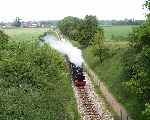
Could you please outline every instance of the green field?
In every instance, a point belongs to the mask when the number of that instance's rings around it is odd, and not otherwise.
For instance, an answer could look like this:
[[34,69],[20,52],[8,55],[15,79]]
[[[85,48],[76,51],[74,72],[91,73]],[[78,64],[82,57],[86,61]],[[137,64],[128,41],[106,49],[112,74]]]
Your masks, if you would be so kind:
[[117,41],[121,41],[128,40],[125,38],[127,38],[129,34],[132,30],[132,28],[137,27],[138,26],[132,25],[133,26],[129,25],[124,25],[120,26],[113,26],[103,27],[105,36],[105,40],[108,41],[108,40],[111,41],[109,40]]
[[12,40],[33,40],[38,39],[39,35],[40,35],[45,32],[49,30],[49,28],[16,28],[12,29],[2,29],[4,32],[10,36]]
[[[19,28],[17,29],[3,29],[5,32],[6,33],[13,39],[18,40],[24,40],[33,39],[37,39],[40,34],[45,32],[49,30],[49,28]],[[109,40],[117,41],[121,41],[125,39],[132,30],[132,28],[136,27],[138,26],[132,25],[133,26],[129,25],[123,25],[121,26],[114,26],[102,27],[104,28],[105,40],[108,41],[108,40],[111,41]]]
[[46,44],[43,45],[39,44],[38,39],[39,35],[42,35],[47,29],[34,28],[36,29],[5,29],[4,31],[10,36],[9,41],[0,51],[0,120],[79,120],[79,115],[77,109],[73,91],[71,85],[69,74],[64,61],[64,57],[56,51]]

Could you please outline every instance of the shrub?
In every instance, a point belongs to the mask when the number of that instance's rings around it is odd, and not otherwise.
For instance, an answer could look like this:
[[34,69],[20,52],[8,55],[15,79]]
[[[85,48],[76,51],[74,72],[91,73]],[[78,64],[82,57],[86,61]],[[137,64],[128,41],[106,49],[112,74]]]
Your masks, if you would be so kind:
[[8,37],[9,39],[8,35],[7,35],[2,31],[0,29],[0,50],[4,49],[5,47],[6,49],[6,45],[8,42]]
[[7,51],[5,51],[1,58],[0,63],[0,119],[3,120],[5,119],[10,120],[20,119],[23,120],[40,120],[44,119],[49,120],[68,120],[77,119],[78,115],[76,111],[74,98],[73,97],[73,92],[68,78],[68,74],[66,70],[64,61],[62,56],[60,56],[57,52],[52,49],[46,44],[41,46],[38,42],[32,41],[25,41],[17,42],[13,41],[9,43]]
[[150,120],[150,104],[148,103],[146,103],[145,106],[145,110],[142,112],[143,114],[146,118],[146,120]]

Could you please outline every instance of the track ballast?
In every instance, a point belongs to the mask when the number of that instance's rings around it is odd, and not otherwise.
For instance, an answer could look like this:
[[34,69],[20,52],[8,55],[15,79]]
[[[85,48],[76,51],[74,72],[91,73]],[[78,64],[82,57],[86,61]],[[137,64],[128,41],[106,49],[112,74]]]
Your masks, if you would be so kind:
[[79,110],[81,116],[81,120],[114,120],[111,114],[107,108],[106,109],[106,105],[103,98],[99,98],[94,91],[94,88],[87,74],[85,73],[84,72],[86,80],[86,84],[87,85],[78,87],[73,84],[73,86],[77,102],[78,106],[78,110]]

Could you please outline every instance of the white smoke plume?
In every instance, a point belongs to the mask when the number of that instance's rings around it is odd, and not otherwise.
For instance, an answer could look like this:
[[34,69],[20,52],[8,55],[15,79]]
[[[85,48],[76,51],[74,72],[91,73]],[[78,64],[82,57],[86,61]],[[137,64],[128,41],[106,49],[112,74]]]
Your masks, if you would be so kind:
[[61,53],[68,56],[69,60],[73,63],[78,66],[81,66],[84,61],[83,59],[81,50],[76,47],[73,46],[70,42],[63,39],[61,41],[54,37],[49,35],[47,35],[42,39],[44,39],[46,43],[50,44],[50,46],[57,50]]

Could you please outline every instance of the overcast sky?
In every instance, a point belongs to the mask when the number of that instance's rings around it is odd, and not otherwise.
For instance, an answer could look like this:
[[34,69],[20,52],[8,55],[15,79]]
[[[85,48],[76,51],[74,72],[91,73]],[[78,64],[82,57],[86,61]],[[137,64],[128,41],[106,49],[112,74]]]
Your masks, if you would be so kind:
[[145,0],[1,0],[0,3],[0,21],[11,21],[17,16],[21,18],[26,21],[27,20],[52,20],[61,19],[66,16],[74,16],[82,18],[87,14],[96,15],[98,19],[122,19],[127,18],[144,19],[145,17],[145,10],[142,9],[144,1]]

